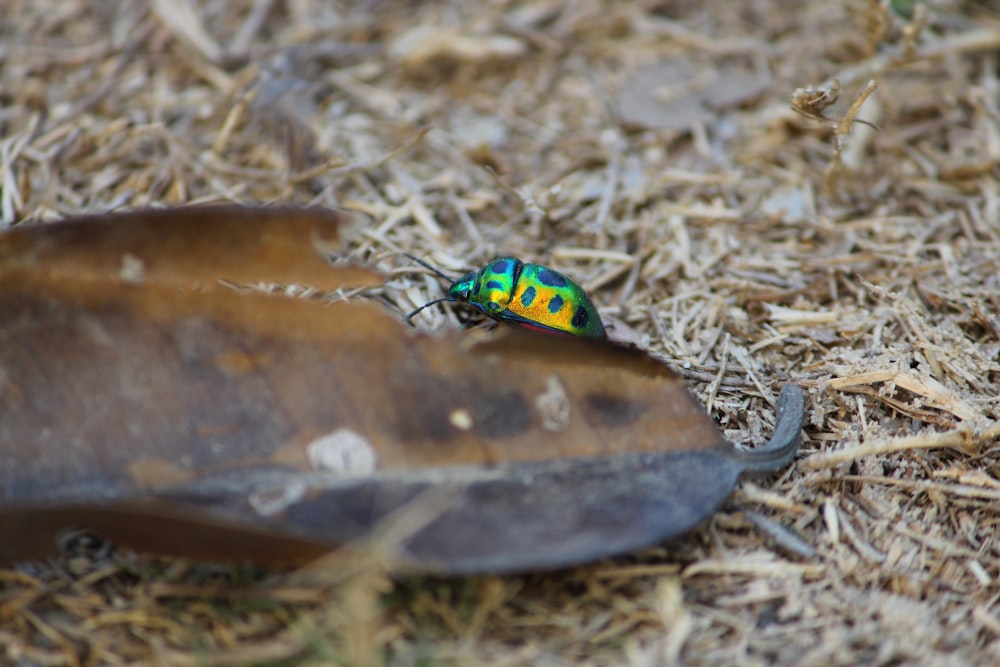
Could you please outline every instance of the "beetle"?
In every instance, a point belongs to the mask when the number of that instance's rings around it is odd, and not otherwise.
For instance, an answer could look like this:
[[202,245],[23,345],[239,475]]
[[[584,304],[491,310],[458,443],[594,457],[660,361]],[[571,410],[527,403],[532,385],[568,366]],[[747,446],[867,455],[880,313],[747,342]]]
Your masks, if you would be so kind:
[[405,255],[450,283],[446,297],[431,301],[410,313],[406,318],[407,322],[424,309],[441,302],[462,302],[471,304],[493,319],[516,324],[523,327],[589,338],[606,338],[603,322],[597,310],[583,289],[563,274],[542,265],[527,263],[513,257],[501,257],[493,260],[480,270],[466,274],[456,280],[416,257]]

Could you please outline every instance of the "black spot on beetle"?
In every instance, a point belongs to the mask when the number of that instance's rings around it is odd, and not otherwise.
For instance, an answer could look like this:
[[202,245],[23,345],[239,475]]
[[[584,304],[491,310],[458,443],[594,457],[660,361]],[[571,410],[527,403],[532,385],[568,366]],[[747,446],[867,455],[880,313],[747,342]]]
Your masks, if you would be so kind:
[[537,296],[537,292],[533,286],[529,286],[521,295],[521,302],[523,306],[527,308],[531,306]]
[[491,267],[493,272],[504,274],[509,270],[509,262],[505,260],[496,262]]
[[491,280],[486,283],[487,289],[494,290],[503,290],[504,288],[503,284],[498,281]]
[[550,269],[546,268],[542,268],[537,272],[537,277],[540,282],[546,286],[559,288],[567,286],[567,279],[561,275]]
[[551,314],[555,314],[559,312],[562,308],[564,304],[564,300],[561,296],[557,295],[550,300],[548,305],[548,309]]
[[592,393],[584,397],[587,418],[596,425],[617,428],[629,426],[640,418],[649,407],[646,403],[611,395]]
[[482,280],[476,280],[474,284],[473,290],[472,292],[473,296],[479,296],[481,290],[482,284]]
[[589,322],[589,314],[584,306],[578,306],[578,307],[571,321],[572,326],[579,328],[585,328]]

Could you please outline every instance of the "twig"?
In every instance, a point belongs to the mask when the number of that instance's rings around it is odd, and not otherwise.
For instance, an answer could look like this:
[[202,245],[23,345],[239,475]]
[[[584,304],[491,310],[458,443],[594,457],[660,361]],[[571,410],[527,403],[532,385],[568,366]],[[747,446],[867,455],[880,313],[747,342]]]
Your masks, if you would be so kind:
[[914,450],[925,450],[945,448],[954,448],[969,453],[975,453],[977,449],[988,443],[1000,438],[1000,424],[994,423],[991,427],[977,433],[967,426],[944,433],[925,434],[878,441],[841,450],[814,455],[803,462],[802,467],[811,470],[818,470],[861,459],[867,456],[886,454]]

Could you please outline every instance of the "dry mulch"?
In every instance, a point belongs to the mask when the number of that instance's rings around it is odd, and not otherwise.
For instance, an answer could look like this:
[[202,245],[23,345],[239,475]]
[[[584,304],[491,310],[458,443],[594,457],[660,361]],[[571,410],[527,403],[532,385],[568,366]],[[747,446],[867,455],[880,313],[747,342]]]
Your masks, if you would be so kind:
[[[676,544],[569,572],[508,578],[396,579],[376,569],[276,572],[124,555],[85,537],[67,542],[62,559],[0,571],[0,662],[22,665],[448,664],[785,665],[992,664],[1000,662],[1000,166],[1000,12],[989,2],[594,2],[403,3],[234,0],[133,3],[7,0],[0,28],[0,226],[122,208],[210,201],[291,202],[340,208],[353,216],[346,252],[393,275],[386,287],[367,295],[402,313],[440,294],[438,285],[398,254],[412,252],[451,272],[474,268],[500,253],[550,264],[584,284],[615,331],[675,365],[734,442],[761,443],[769,427],[757,416],[786,381],[809,390],[808,438],[796,466],[774,480],[746,484],[708,525]],[[462,311],[433,308],[416,318],[421,328],[459,326]]]

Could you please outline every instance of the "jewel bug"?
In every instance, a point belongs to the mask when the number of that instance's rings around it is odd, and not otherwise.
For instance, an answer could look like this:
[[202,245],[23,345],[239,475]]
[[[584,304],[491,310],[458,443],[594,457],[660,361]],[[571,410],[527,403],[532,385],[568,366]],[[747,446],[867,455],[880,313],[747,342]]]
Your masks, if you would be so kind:
[[405,255],[450,283],[447,296],[431,301],[410,313],[406,318],[408,322],[423,309],[441,302],[462,302],[471,304],[493,319],[516,324],[523,327],[555,332],[589,338],[606,338],[604,326],[597,310],[583,289],[563,274],[542,265],[526,263],[514,257],[501,257],[493,260],[480,270],[462,276],[456,280],[416,257]]

